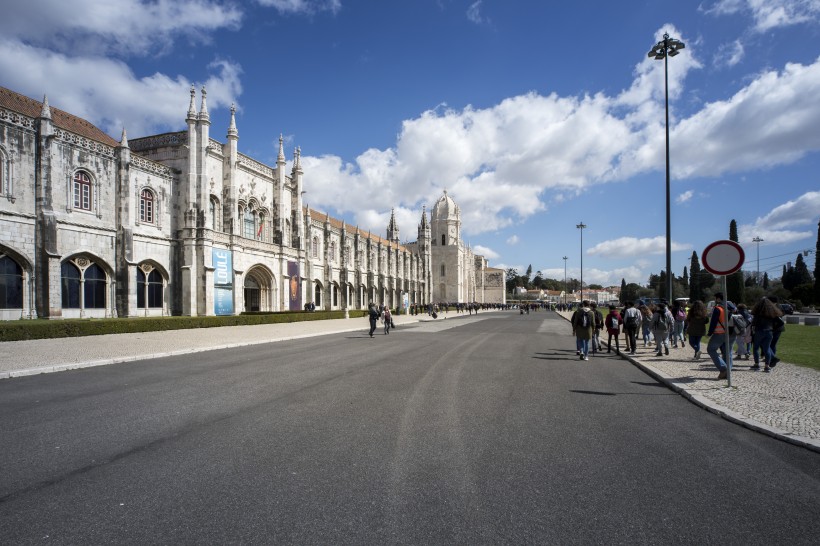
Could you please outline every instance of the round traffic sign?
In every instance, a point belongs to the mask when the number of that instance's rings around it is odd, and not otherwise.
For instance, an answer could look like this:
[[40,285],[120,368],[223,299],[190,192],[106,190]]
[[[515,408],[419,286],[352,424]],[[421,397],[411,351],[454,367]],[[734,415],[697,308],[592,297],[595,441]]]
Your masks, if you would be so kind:
[[739,270],[743,265],[745,258],[745,254],[743,249],[739,243],[729,240],[720,240],[712,243],[706,247],[702,254],[702,262],[705,269],[712,274],[723,276],[729,275]]

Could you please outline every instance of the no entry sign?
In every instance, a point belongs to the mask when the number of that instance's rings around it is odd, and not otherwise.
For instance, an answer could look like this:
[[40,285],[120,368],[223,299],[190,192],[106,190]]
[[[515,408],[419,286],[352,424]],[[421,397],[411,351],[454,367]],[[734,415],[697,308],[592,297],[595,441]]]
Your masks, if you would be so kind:
[[705,269],[709,272],[715,275],[724,276],[729,275],[739,270],[745,262],[745,254],[743,249],[737,242],[729,240],[720,240],[712,243],[706,247],[702,254],[702,262]]

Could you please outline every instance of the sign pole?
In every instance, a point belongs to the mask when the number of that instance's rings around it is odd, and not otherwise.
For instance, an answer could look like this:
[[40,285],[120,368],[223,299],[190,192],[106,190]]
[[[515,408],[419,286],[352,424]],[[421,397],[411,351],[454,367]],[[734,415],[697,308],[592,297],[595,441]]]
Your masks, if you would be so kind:
[[728,275],[723,275],[723,287],[724,299],[723,303],[724,309],[724,322],[725,350],[724,357],[727,370],[727,377],[728,387],[732,387],[732,381],[731,352],[732,348],[730,344],[729,323],[728,293],[727,284]]

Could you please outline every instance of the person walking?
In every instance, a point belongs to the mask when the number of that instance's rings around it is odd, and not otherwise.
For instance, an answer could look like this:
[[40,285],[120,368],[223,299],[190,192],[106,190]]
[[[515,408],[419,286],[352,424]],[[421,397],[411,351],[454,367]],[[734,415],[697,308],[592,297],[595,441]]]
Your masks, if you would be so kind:
[[577,309],[573,314],[571,320],[572,329],[576,339],[577,354],[581,360],[588,360],[589,346],[593,336],[594,324],[595,317],[588,301],[584,300],[581,308]]
[[[730,332],[728,347],[726,345],[726,334],[727,322],[724,311],[723,304],[724,297],[723,293],[719,292],[714,295],[715,303],[712,313],[708,330],[708,334],[710,337],[707,347],[707,352],[712,359],[714,364],[719,371],[718,379],[726,379],[728,370],[732,365],[732,353],[731,348],[733,344],[733,337]],[[728,305],[729,314],[733,312],[734,306],[729,303]],[[724,357],[718,354],[719,349]]]
[[706,334],[709,317],[705,304],[701,300],[696,300],[692,303],[687,316],[689,344],[694,351],[694,360],[700,359],[701,353],[701,343],[702,337]]
[[620,355],[619,341],[621,322],[622,322],[620,314],[614,305],[609,305],[609,312],[606,317],[604,322],[608,333],[608,348],[607,353],[610,353],[612,348],[611,346],[613,337],[615,338],[616,350],[616,354]]
[[382,315],[382,319],[384,320],[384,331],[385,335],[389,335],[389,332],[392,325],[392,315],[390,309],[386,306]]
[[671,312],[674,319],[673,328],[671,335],[672,341],[672,346],[676,349],[680,343],[681,348],[685,348],[684,328],[686,319],[686,314],[684,304],[679,300],[675,300],[672,307]]
[[596,302],[590,302],[590,306],[593,312],[595,319],[592,342],[592,351],[593,355],[602,350],[600,339],[600,333],[604,327],[604,318],[602,314],[598,309],[598,306]]
[[744,358],[749,361],[750,347],[752,339],[751,335],[752,325],[751,326],[752,317],[747,308],[746,305],[741,303],[737,305],[737,314],[741,316],[745,326],[741,331],[736,332],[737,336],[736,340],[737,350],[736,357],[739,359]]
[[644,303],[639,307],[642,317],[642,321],[641,326],[642,330],[643,344],[646,348],[650,339],[651,331],[651,325],[653,314],[648,307]]
[[656,309],[651,322],[657,350],[656,356],[663,356],[662,348],[666,355],[669,355],[669,334],[672,328],[673,319],[671,319],[665,303],[661,302]]
[[380,316],[380,312],[378,308],[371,302],[369,303],[368,312],[370,327],[369,335],[372,339],[374,337],[374,333]]
[[753,353],[754,365],[750,368],[756,371],[760,369],[759,361],[762,352],[764,363],[764,372],[770,372],[772,366],[772,362],[777,363],[776,358],[771,350],[771,344],[773,337],[776,323],[781,323],[782,311],[767,298],[763,297],[752,309],[753,349]]
[[624,324],[624,331],[626,335],[626,339],[627,351],[632,355],[636,355],[637,341],[637,335],[642,323],[642,314],[639,309],[635,308],[632,301],[627,301],[625,304],[625,309],[623,318]]

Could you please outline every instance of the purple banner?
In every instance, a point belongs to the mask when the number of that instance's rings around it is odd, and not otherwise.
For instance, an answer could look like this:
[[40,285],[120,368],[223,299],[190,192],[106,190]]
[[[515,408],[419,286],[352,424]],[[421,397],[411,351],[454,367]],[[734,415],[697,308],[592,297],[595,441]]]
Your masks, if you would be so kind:
[[290,278],[289,285],[289,310],[296,311],[302,310],[301,280],[299,263],[289,261],[287,271]]

